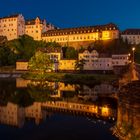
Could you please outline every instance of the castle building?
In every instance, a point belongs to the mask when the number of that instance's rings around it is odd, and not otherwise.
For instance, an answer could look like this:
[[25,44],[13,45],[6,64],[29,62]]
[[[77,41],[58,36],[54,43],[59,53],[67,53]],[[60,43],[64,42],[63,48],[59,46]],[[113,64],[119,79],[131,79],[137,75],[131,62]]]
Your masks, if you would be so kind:
[[46,41],[47,42],[55,42],[59,43],[64,46],[75,46],[77,48],[83,46],[87,46],[94,42],[94,41],[99,40],[107,40],[118,39],[119,37],[119,30],[117,26],[115,24],[111,23],[110,24],[94,26],[83,27],[71,28],[62,29],[50,30],[42,34],[42,40]]
[[17,39],[17,38],[25,33],[25,21],[23,16],[21,15],[23,14],[16,14],[18,15],[13,15],[0,18],[0,36],[6,36],[8,40],[10,40]]
[[126,29],[126,30],[122,32],[121,36],[124,41],[128,41],[129,44],[134,44],[135,45],[140,44],[140,29]]
[[41,40],[41,34],[46,31],[46,20],[42,20],[38,17],[35,19],[31,20],[27,20],[25,23],[25,34],[26,34],[32,37],[36,40]]
[[42,38],[41,37],[42,33],[46,32],[47,31],[55,29],[55,26],[49,23],[46,23],[46,20],[42,20],[38,17],[35,18],[37,19],[27,20],[25,23],[25,34],[26,34],[32,37],[36,40],[41,40]]

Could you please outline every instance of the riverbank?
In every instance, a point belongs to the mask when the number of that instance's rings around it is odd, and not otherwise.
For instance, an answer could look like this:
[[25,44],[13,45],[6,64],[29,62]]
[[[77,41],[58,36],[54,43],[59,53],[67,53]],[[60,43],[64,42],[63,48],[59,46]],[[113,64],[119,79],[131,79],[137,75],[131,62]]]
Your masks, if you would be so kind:
[[46,73],[44,74],[34,73],[29,72],[24,74],[23,73],[22,78],[30,80],[46,80],[52,82],[62,82],[74,84],[84,84],[88,85],[99,84],[99,83],[104,81],[109,82],[116,81],[118,79],[116,75],[110,74],[104,75],[106,74],[91,74],[79,73],[81,74],[77,73]]

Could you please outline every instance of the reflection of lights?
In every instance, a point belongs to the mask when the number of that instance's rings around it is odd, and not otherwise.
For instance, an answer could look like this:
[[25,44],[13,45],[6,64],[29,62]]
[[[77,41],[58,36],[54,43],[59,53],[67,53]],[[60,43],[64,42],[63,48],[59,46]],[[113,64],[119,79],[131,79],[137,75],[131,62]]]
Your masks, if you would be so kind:
[[114,121],[115,119],[113,116],[112,120]]
[[134,48],[133,46],[132,51],[135,51],[135,47]]
[[93,120],[92,122],[96,124],[96,121]]
[[135,59],[134,58],[135,47],[132,48],[133,54],[133,64]]
[[102,115],[104,116],[108,116],[109,114],[109,109],[106,105],[105,107],[102,107]]

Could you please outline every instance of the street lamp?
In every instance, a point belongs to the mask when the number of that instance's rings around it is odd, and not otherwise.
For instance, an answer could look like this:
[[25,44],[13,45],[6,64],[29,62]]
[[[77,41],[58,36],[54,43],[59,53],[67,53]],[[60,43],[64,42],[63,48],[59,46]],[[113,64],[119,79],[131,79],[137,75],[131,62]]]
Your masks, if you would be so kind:
[[132,58],[133,56],[133,64],[134,62],[134,57],[135,47],[132,48],[133,54]]

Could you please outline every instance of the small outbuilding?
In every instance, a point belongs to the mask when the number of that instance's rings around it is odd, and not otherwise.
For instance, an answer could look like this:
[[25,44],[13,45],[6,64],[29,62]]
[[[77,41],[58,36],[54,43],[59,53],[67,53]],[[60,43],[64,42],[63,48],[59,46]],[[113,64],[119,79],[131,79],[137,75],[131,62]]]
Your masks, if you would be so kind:
[[28,70],[28,61],[26,60],[18,60],[16,63],[16,70],[24,71]]

